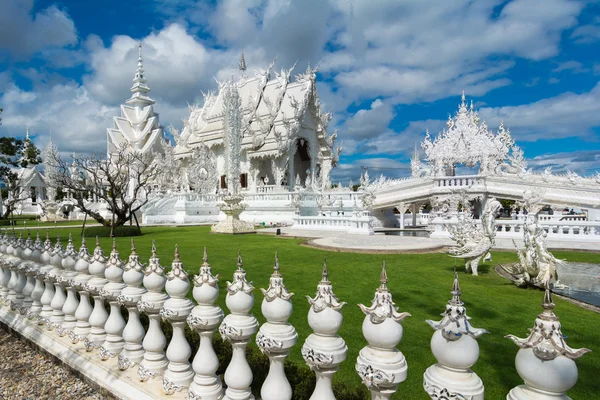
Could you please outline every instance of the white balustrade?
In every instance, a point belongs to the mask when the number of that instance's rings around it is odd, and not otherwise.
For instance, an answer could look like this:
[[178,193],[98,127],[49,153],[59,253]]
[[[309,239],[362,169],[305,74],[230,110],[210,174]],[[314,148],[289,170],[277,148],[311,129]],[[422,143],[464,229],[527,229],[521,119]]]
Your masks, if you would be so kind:
[[94,301],[93,310],[89,317],[90,331],[89,335],[85,339],[84,345],[87,351],[91,351],[96,348],[99,348],[104,342],[106,338],[106,332],[104,328],[108,317],[105,307],[105,300],[102,293],[103,288],[109,282],[105,277],[106,264],[107,260],[101,247],[98,239],[96,236],[96,245],[93,256],[93,259],[89,265],[89,272],[92,277],[85,285],[85,290],[92,294]]
[[64,314],[64,319],[60,329],[59,335],[63,335],[66,333],[70,333],[76,326],[77,321],[75,313],[79,305],[79,301],[77,297],[77,290],[72,280],[79,274],[74,269],[76,262],[77,252],[73,243],[71,234],[69,234],[68,243],[63,254],[62,265],[64,271],[61,280],[65,283],[67,292],[67,297],[63,306],[62,311]]
[[452,291],[452,298],[447,304],[441,321],[435,322],[430,320],[426,321],[435,331],[431,341],[431,350],[438,363],[429,367],[424,374],[424,389],[432,399],[449,398],[468,398],[474,400],[484,400],[484,386],[477,374],[470,369],[475,363],[479,356],[479,347],[476,339],[488,331],[472,327],[464,305],[460,298],[461,293],[457,274],[455,270]]
[[[157,385],[131,381],[131,373],[118,371],[137,363],[139,381],[161,376],[164,395],[180,392],[175,398],[245,400],[254,398],[250,389],[253,373],[245,355],[247,344],[258,329],[258,324],[251,312],[254,302],[252,285],[247,282],[240,255],[232,283],[228,283],[226,303],[231,313],[223,320],[223,312],[215,303],[219,297],[218,277],[214,276],[205,251],[199,273],[194,278],[193,296],[198,305],[187,299],[190,284],[176,248],[175,261],[166,279],[153,245],[148,266],[144,269],[134,245],[124,270],[114,243],[108,265],[98,241],[92,259],[83,241],[72,268],[66,261],[64,270],[78,273],[70,280],[82,298],[75,312],[76,325],[69,333],[74,345],[84,337],[87,351],[105,343],[104,353],[122,355],[117,362],[100,368],[96,357],[82,356],[80,351],[66,349],[68,342],[37,326],[34,318],[40,313],[37,323],[44,322],[55,311],[50,306],[56,286],[51,282],[44,287],[47,272],[51,270],[55,278],[58,260],[62,263],[70,254],[69,245],[63,254],[59,240],[54,248],[48,238],[43,247],[39,235],[33,244],[29,235],[25,242],[14,236],[10,239],[6,233],[0,236],[0,294],[7,297],[12,289],[12,299],[0,305],[5,322],[31,340],[63,346],[57,353],[60,359],[87,363],[82,371],[97,370],[111,378],[100,382],[111,385],[110,389],[131,388],[152,396]],[[544,294],[543,311],[536,320],[530,336],[524,339],[509,336],[520,348],[516,358],[516,370],[526,383],[509,391],[507,400],[569,399],[565,394],[577,381],[578,372],[574,360],[590,350],[570,348],[565,342],[548,288]],[[478,360],[479,350],[476,339],[486,331],[472,327],[461,299],[458,278],[455,274],[451,297],[440,322],[427,321],[435,330],[430,347],[438,362],[424,373],[424,387],[431,399],[454,398],[483,399],[483,383],[470,368]],[[388,288],[387,272],[384,263],[378,288],[370,307],[359,305],[365,315],[361,330],[368,344],[360,351],[355,369],[375,400],[390,399],[406,377],[407,361],[396,347],[404,335],[401,321],[409,314],[398,312]],[[335,398],[331,384],[332,377],[347,354],[346,343],[336,334],[342,325],[341,303],[335,296],[325,263],[315,298],[309,298],[308,323],[314,332],[306,340],[301,352],[306,362],[316,375],[317,383],[311,399],[330,400]],[[256,337],[257,346],[270,358],[269,372],[260,390],[262,400],[290,400],[293,392],[283,368],[284,361],[297,340],[295,329],[287,322],[292,312],[291,296],[284,284],[276,254],[274,269],[261,307],[266,323],[262,325]],[[220,364],[212,346],[213,334],[220,322],[220,334],[233,346],[233,355],[225,374],[226,392],[216,372]],[[129,318],[121,336],[110,322],[100,292],[128,308]],[[191,348],[184,334],[185,322],[200,336],[200,345],[190,367]],[[159,321],[159,312],[173,327],[173,336],[165,356],[166,340]],[[149,326],[145,336],[137,311],[148,314]],[[121,312],[119,306],[111,304],[111,313]],[[89,293],[94,294],[94,310],[89,303]],[[33,287],[27,276],[36,278]]]
[[119,253],[116,247],[116,240],[113,238],[113,247],[108,259],[104,273],[105,277],[108,281],[104,286],[100,293],[109,303],[110,307],[110,311],[109,316],[104,326],[106,334],[106,338],[100,349],[99,353],[101,360],[105,361],[116,356],[123,350],[124,342],[122,335],[126,323],[122,315],[118,298],[121,292],[126,285],[123,282],[123,262],[120,258]]
[[266,290],[261,288],[264,296],[261,309],[263,314],[267,320],[261,327],[256,337],[256,342],[261,351],[269,357],[270,363],[269,372],[261,389],[261,400],[292,400],[292,389],[285,375],[284,368],[284,362],[292,347],[296,344],[298,336],[293,326],[287,322],[292,312],[292,305],[291,298],[293,294],[288,291],[283,282],[283,278],[279,272],[280,268],[277,253],[275,259],[274,272],[271,276],[269,286]]
[[213,305],[219,296],[218,275],[214,276],[208,260],[206,248],[204,248],[203,262],[198,274],[193,279],[193,296],[198,305],[193,308],[187,319],[187,323],[193,331],[198,332],[200,339],[199,347],[192,364],[193,370],[195,374],[193,382],[190,384],[188,396],[189,400],[220,400],[224,394],[220,378],[216,375],[219,365],[218,358],[212,346],[212,338],[215,331],[223,319],[224,314],[220,307]]
[[144,278],[144,266],[140,261],[135,246],[133,238],[131,241],[131,252],[128,261],[124,266],[123,281],[127,285],[121,292],[120,296],[117,298],[118,302],[128,310],[128,321],[122,333],[124,344],[123,350],[118,357],[118,365],[120,370],[125,370],[142,361],[144,353],[142,342],[144,338],[145,332],[140,320],[137,305],[143,294],[148,291],[141,286]]
[[166,355],[169,362],[163,377],[162,388],[164,394],[169,395],[179,392],[188,387],[194,378],[194,374],[189,362],[192,351],[190,346],[185,337],[184,330],[187,318],[193,307],[192,301],[186,298],[190,285],[187,272],[183,269],[183,265],[180,258],[178,246],[176,245],[174,258],[171,269],[167,275],[167,281],[165,285],[166,292],[171,297],[165,301],[163,306],[160,311],[161,317],[172,325],[173,329],[173,333],[172,338],[167,349]]
[[309,302],[311,306],[308,315],[308,323],[314,333],[308,336],[302,348],[302,355],[308,366],[315,372],[317,381],[315,389],[309,400],[336,400],[332,388],[332,378],[339,366],[346,358],[348,349],[343,339],[336,333],[341,327],[343,319],[340,310],[346,302],[339,302],[333,291],[333,287],[328,278],[327,264],[324,260],[322,278],[317,287],[317,292],[314,299],[307,296]]
[[148,291],[142,295],[137,305],[139,311],[144,313],[148,316],[149,322],[148,330],[143,340],[142,344],[144,352],[143,357],[138,367],[138,379],[143,382],[162,374],[166,369],[168,364],[164,350],[167,343],[166,338],[161,328],[159,311],[169,297],[163,291],[166,281],[164,271],[157,256],[155,244],[153,240],[152,247],[152,255],[144,272],[143,285]]
[[87,248],[84,235],[82,238],[82,242],[76,257],[74,268],[77,274],[72,281],[73,287],[79,292],[80,300],[75,312],[76,323],[74,329],[68,333],[73,344],[85,339],[89,335],[91,327],[89,320],[91,314],[93,310],[90,300],[90,293],[85,289],[87,284],[92,277],[89,273],[89,268],[92,258]]
[[400,322],[410,314],[406,312],[399,313],[393,302],[392,295],[387,286],[388,278],[384,261],[380,279],[380,285],[376,292],[371,306],[367,307],[361,304],[359,306],[365,315],[362,327],[363,334],[369,345],[361,350],[357,359],[356,370],[363,383],[370,391],[373,400],[382,400],[389,399],[397,390],[398,384],[406,380],[408,367],[404,355],[396,347],[403,337],[403,328]]
[[255,317],[250,313],[254,304],[253,287],[246,279],[246,273],[242,268],[243,264],[241,255],[238,253],[237,269],[234,273],[232,282],[227,282],[226,304],[231,313],[225,317],[219,328],[219,332],[223,338],[232,344],[232,358],[225,372],[224,378],[227,388],[224,400],[254,400],[250,388],[253,378],[252,371],[246,359],[246,349],[251,337],[258,331],[258,323]]

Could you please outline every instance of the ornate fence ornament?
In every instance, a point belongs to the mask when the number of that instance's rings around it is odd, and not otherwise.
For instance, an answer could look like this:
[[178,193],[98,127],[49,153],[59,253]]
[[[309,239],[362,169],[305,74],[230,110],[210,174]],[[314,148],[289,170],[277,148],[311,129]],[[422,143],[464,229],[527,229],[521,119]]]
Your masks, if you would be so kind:
[[406,312],[400,313],[394,303],[390,292],[387,286],[388,279],[385,262],[384,261],[380,278],[380,285],[376,292],[370,308],[359,303],[360,308],[366,316],[362,325],[363,335],[369,344],[360,351],[356,364],[356,372],[371,393],[373,399],[389,399],[397,390],[398,384],[404,381],[407,375],[407,364],[404,356],[396,347],[402,338],[403,332],[401,321],[411,315]]
[[139,311],[144,313],[148,316],[149,322],[148,330],[143,340],[142,345],[144,351],[143,358],[138,366],[138,379],[143,382],[162,374],[167,368],[168,362],[165,356],[166,338],[161,328],[160,321],[161,317],[159,313],[164,303],[169,297],[164,291],[166,280],[163,267],[161,266],[154,241],[152,243],[152,253],[148,265],[144,271],[143,284],[147,291],[143,293],[137,305]]
[[170,395],[183,390],[189,386],[195,376],[188,360],[193,352],[185,337],[184,330],[186,319],[190,313],[193,307],[192,301],[186,298],[190,285],[187,272],[183,269],[183,265],[181,261],[178,247],[176,244],[174,258],[171,269],[167,275],[167,280],[165,285],[166,291],[170,298],[165,301],[160,313],[162,317],[172,325],[173,329],[173,335],[171,340],[167,349],[166,355],[169,362],[166,370],[163,376],[162,388],[165,395]]
[[105,324],[109,316],[104,305],[105,299],[102,294],[104,287],[108,282],[105,276],[106,265],[107,259],[104,254],[97,236],[96,239],[96,246],[94,250],[93,258],[88,267],[89,274],[93,276],[89,280],[85,285],[85,290],[91,294],[94,300],[94,304],[93,309],[88,319],[90,326],[90,331],[84,343],[86,351],[91,351],[101,346],[104,342],[106,338]]
[[214,276],[208,260],[207,251],[204,247],[203,261],[198,274],[193,279],[193,296],[198,305],[193,308],[186,321],[192,330],[198,332],[200,339],[199,347],[192,364],[195,375],[194,380],[190,385],[188,395],[190,399],[205,400],[217,400],[222,398],[223,390],[220,378],[216,375],[219,365],[219,361],[212,345],[212,338],[215,331],[223,319],[224,314],[220,307],[214,304],[219,295],[218,275]]
[[100,350],[104,349],[109,353],[117,355],[123,350],[124,342],[122,334],[126,324],[121,312],[121,308],[117,299],[126,285],[123,281],[124,268],[124,264],[120,257],[119,253],[116,246],[116,241],[113,237],[113,246],[104,273],[105,277],[108,281],[99,293],[109,302],[110,308],[110,312],[105,324],[104,329],[106,332],[106,338]]
[[314,333],[308,336],[302,348],[302,355],[306,363],[315,373],[317,377],[317,383],[311,399],[335,400],[331,384],[331,380],[340,363],[346,359],[347,347],[343,339],[336,334],[341,327],[343,319],[340,311],[345,303],[339,301],[333,291],[333,287],[328,278],[328,272],[326,260],[324,260],[322,278],[317,287],[317,292],[314,299],[306,296],[311,306],[308,315],[308,322]]
[[231,343],[233,350],[231,362],[225,372],[224,379],[228,387],[225,394],[225,399],[254,399],[249,388],[254,377],[246,358],[246,349],[251,337],[258,331],[258,323],[256,319],[250,312],[254,304],[253,287],[246,279],[246,273],[242,268],[243,264],[241,255],[238,251],[237,269],[234,273],[232,282],[227,282],[227,289],[226,304],[231,313],[225,317],[219,329],[223,339]]
[[[535,320],[534,327],[527,338],[522,339],[512,335],[507,335],[520,349],[517,354],[515,363],[518,374],[524,380],[525,384],[513,388],[508,395],[506,400],[524,400],[537,397],[539,392],[547,393],[547,397],[554,397],[562,399],[570,399],[564,394],[576,384],[578,377],[578,371],[574,360],[591,351],[587,348],[573,349],[566,344],[559,320],[553,310],[555,306],[553,302],[549,285],[546,285],[542,306],[543,310]],[[560,377],[560,379],[548,379],[549,376],[554,377]]]
[[62,262],[64,254],[64,250],[61,243],[59,234],[57,238],[51,257],[50,262],[54,268],[49,273],[55,288],[54,295],[50,304],[52,310],[52,314],[49,319],[52,324],[46,326],[51,330],[62,325],[64,318],[64,313],[62,309],[66,301],[65,286],[60,279],[65,271],[62,265]]
[[453,297],[448,302],[442,320],[435,322],[430,320],[426,321],[435,331],[431,341],[431,350],[438,363],[429,367],[424,374],[424,388],[431,398],[439,398],[440,389],[447,389],[448,393],[459,394],[470,400],[484,400],[484,387],[480,378],[470,368],[477,360],[479,356],[479,347],[476,339],[488,332],[484,329],[480,329],[472,327],[464,305],[460,298],[461,293],[459,284],[458,275],[455,269],[453,285],[451,293]]

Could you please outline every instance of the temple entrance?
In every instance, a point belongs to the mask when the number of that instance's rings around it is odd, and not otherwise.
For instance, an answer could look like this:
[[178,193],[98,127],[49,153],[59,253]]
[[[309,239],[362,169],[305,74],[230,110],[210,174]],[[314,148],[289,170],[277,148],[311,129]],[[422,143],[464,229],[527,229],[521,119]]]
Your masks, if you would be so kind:
[[[293,169],[295,176],[290,177],[290,181],[293,181],[295,185],[304,185],[306,181],[307,177],[307,171],[309,171],[311,167],[311,159],[309,153],[309,145],[307,139],[301,138],[296,141],[296,147],[293,159]],[[296,178],[299,178],[300,182],[296,182]]]

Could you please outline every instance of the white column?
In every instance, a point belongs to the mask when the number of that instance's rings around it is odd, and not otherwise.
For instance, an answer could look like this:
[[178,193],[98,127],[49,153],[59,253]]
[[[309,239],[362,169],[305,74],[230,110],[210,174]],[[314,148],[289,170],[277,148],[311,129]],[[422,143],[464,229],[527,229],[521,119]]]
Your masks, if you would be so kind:
[[44,242],[44,250],[40,258],[41,265],[39,275],[43,280],[45,285],[44,290],[40,299],[42,306],[38,320],[38,325],[49,323],[49,319],[52,314],[52,309],[50,305],[53,297],[54,297],[54,287],[50,278],[50,271],[54,268],[51,264],[51,260],[53,249],[52,244],[49,238],[48,232],[46,232],[46,238]]
[[171,270],[167,275],[166,290],[170,298],[166,300],[160,312],[162,318],[173,326],[173,335],[168,347],[166,354],[169,363],[163,377],[162,388],[164,394],[169,395],[179,392],[188,387],[193,379],[194,375],[189,362],[189,358],[191,355],[191,348],[185,337],[184,330],[186,320],[193,306],[192,301],[186,298],[190,285],[188,278],[188,274],[184,271],[182,262],[180,260],[178,247],[176,244],[175,255]]
[[219,361],[212,345],[212,339],[214,332],[222,320],[224,314],[220,307],[213,304],[219,296],[218,278],[212,275],[212,270],[208,260],[206,247],[204,251],[203,263],[198,274],[193,279],[194,288],[193,295],[198,304],[192,310],[187,319],[188,324],[192,330],[198,332],[200,339],[199,347],[192,364],[195,374],[194,379],[190,386],[188,396],[189,400],[220,400],[223,395],[222,383],[216,373],[219,366]]
[[419,209],[417,204],[415,203],[414,202],[411,206],[412,220],[412,226],[413,228],[416,227],[417,223],[417,217],[418,209]]
[[69,334],[72,343],[74,344],[86,338],[90,332],[89,318],[93,310],[90,300],[90,294],[85,288],[86,284],[90,281],[92,277],[89,273],[89,266],[92,259],[85,242],[85,238],[83,235],[80,248],[76,256],[76,260],[74,268],[77,274],[73,279],[73,286],[79,293],[80,297],[80,301],[74,315],[76,319],[75,327]]
[[553,311],[554,305],[549,288],[547,286],[542,305],[543,311],[536,319],[530,334],[527,338],[521,339],[511,335],[505,336],[515,342],[520,349],[517,354],[515,363],[518,374],[526,383],[512,389],[507,396],[507,400],[536,400],[549,399],[566,400],[570,399],[565,393],[576,385],[578,377],[578,370],[574,360],[591,351],[585,348],[579,349],[572,349],[566,343],[561,330],[561,325]]
[[144,351],[143,359],[138,367],[138,380],[144,381],[161,374],[166,370],[168,363],[165,357],[165,347],[167,342],[164,334],[161,328],[159,311],[168,297],[163,291],[166,280],[163,267],[161,265],[156,253],[156,248],[154,242],[152,244],[152,254],[147,267],[144,272],[143,285],[148,291],[142,295],[138,305],[139,311],[144,313],[148,316],[149,322],[149,328],[143,340],[142,344]]
[[340,311],[345,303],[339,301],[333,292],[333,287],[328,278],[328,268],[325,260],[323,268],[322,279],[317,286],[317,292],[314,299],[309,298],[310,308],[308,315],[308,322],[314,333],[308,336],[302,348],[302,356],[309,367],[315,372],[317,381],[315,389],[309,400],[335,400],[332,388],[332,377],[338,369],[340,363],[346,359],[347,347],[343,339],[336,333],[341,327],[343,319]]
[[404,229],[405,228],[404,217],[406,209],[406,205],[403,203],[402,203],[398,205],[397,208],[400,214],[400,229]]
[[121,294],[118,298],[119,303],[128,309],[128,320],[123,332],[124,348],[118,358],[118,365],[120,370],[125,370],[134,365],[138,364],[142,361],[144,352],[142,344],[145,335],[145,331],[140,321],[137,304],[146,290],[142,285],[144,274],[144,267],[139,260],[133,239],[131,241],[131,253],[127,262],[124,267],[123,280],[127,286],[122,290]]
[[227,289],[226,304],[231,313],[226,316],[219,328],[219,332],[224,340],[228,340],[232,346],[232,359],[225,372],[224,378],[227,388],[224,400],[255,400],[249,388],[254,377],[246,359],[245,351],[251,337],[258,329],[258,323],[256,319],[250,312],[254,303],[253,286],[247,282],[245,270],[241,269],[243,265],[241,255],[238,253],[238,264],[231,283],[227,281]]
[[477,360],[479,356],[479,347],[476,339],[488,331],[484,329],[478,329],[471,326],[464,304],[460,298],[461,293],[457,274],[455,271],[452,292],[452,298],[447,305],[441,321],[437,322],[429,320],[425,321],[436,331],[431,340],[431,350],[438,363],[429,367],[424,374],[424,388],[428,395],[433,398],[442,396],[444,390],[448,396],[459,395],[475,400],[484,400],[484,386],[480,378],[470,368]]
[[43,277],[40,273],[43,266],[41,262],[41,256],[44,250],[38,231],[31,256],[31,260],[35,263],[35,267],[33,275],[35,282],[34,288],[31,294],[32,304],[30,311],[29,318],[37,320],[42,309],[42,305],[40,301],[44,291],[44,286]]
[[96,245],[93,256],[93,260],[89,266],[89,272],[92,277],[84,286],[87,292],[91,294],[94,300],[93,310],[89,317],[88,321],[90,325],[90,333],[85,339],[84,343],[86,351],[91,351],[96,348],[99,348],[106,339],[106,332],[104,328],[108,315],[105,308],[104,299],[101,292],[108,281],[105,277],[106,264],[107,260],[100,245],[98,238],[96,236]]
[[105,361],[110,358],[115,357],[122,351],[124,344],[122,333],[125,326],[125,321],[121,313],[120,305],[117,299],[125,285],[122,278],[124,272],[123,267],[123,262],[120,257],[116,247],[116,241],[113,237],[113,247],[106,265],[105,276],[108,282],[101,291],[101,295],[108,300],[110,307],[110,312],[105,324],[104,329],[107,335],[105,341],[101,347],[99,353],[101,360]]
[[62,310],[64,314],[64,320],[58,335],[63,335],[70,332],[75,328],[77,321],[75,313],[79,305],[79,301],[77,298],[77,291],[73,284],[73,279],[77,276],[77,272],[74,269],[76,261],[77,253],[73,243],[71,234],[69,234],[69,238],[67,246],[63,255],[62,266],[64,270],[62,279],[65,283],[67,291],[67,298],[63,306]]
[[64,314],[62,309],[66,300],[64,285],[60,279],[64,271],[62,264],[64,250],[61,243],[59,234],[57,235],[57,239],[51,258],[51,263],[54,267],[50,272],[50,277],[55,287],[55,293],[50,305],[53,310],[52,315],[50,318],[50,323],[45,326],[50,330],[60,327],[64,319]]
[[24,297],[20,313],[23,314],[28,314],[28,319],[31,314],[30,309],[33,302],[31,295],[35,286],[35,281],[33,275],[35,272],[33,269],[35,263],[30,259],[33,251],[33,243],[29,229],[27,233],[27,238],[24,245],[22,256],[23,261],[21,264],[21,269],[23,272],[25,284],[22,290],[22,293]]
[[386,267],[384,261],[380,281],[381,285],[376,291],[371,307],[367,307],[362,304],[358,305],[366,316],[362,326],[363,335],[369,344],[360,351],[355,368],[363,383],[370,391],[373,400],[388,400],[397,390],[398,384],[406,380],[408,367],[404,355],[396,347],[402,338],[403,332],[401,321],[410,314],[405,312],[399,313],[393,302],[391,294],[387,287],[387,276]]
[[292,305],[291,298],[294,293],[289,293],[283,282],[283,278],[279,272],[279,263],[277,253],[275,259],[274,272],[271,277],[268,289],[261,289],[264,296],[261,309],[263,314],[267,320],[261,327],[256,337],[256,342],[261,351],[269,357],[270,363],[269,372],[261,389],[261,400],[292,400],[292,389],[285,375],[284,368],[284,362],[292,347],[296,344],[298,336],[293,326],[287,322],[292,312]]

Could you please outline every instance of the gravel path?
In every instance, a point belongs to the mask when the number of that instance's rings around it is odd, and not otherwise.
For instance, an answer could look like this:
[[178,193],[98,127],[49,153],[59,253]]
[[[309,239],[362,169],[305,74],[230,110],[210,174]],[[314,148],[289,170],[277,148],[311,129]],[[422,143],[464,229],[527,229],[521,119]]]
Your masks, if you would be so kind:
[[68,400],[72,399],[105,400],[104,396],[98,394],[87,384],[66,367],[56,363],[51,357],[36,350],[5,331],[0,330],[0,400],[44,400]]

